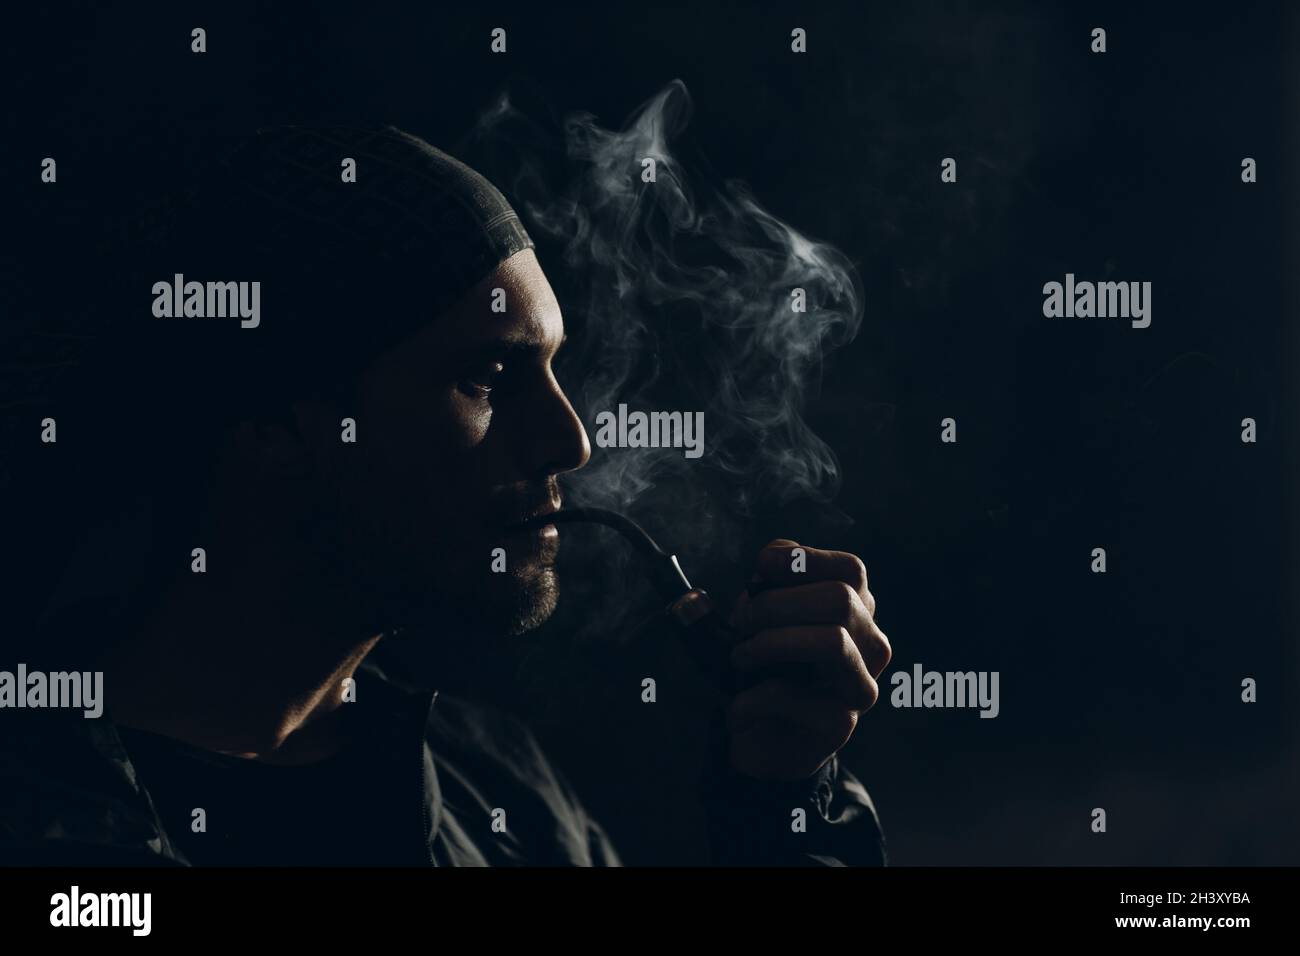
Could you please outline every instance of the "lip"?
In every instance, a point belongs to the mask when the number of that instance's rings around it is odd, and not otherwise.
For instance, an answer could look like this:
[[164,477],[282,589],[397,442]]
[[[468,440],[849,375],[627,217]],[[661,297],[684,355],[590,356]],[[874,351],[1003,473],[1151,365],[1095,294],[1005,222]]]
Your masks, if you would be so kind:
[[536,533],[549,537],[558,535],[558,529],[554,523],[545,520],[548,516],[556,514],[560,509],[556,506],[535,513],[526,517],[521,521],[513,523],[506,528],[507,533],[514,534],[523,534]]
[[556,523],[546,521],[546,515],[551,512],[544,512],[524,522],[516,522],[506,528],[501,543],[520,560],[530,564],[538,560],[550,561],[554,559],[559,546],[559,530]]
[[558,526],[554,523],[540,524],[533,522],[525,525],[521,523],[510,526],[507,530],[508,537],[524,537],[557,538],[559,534]]

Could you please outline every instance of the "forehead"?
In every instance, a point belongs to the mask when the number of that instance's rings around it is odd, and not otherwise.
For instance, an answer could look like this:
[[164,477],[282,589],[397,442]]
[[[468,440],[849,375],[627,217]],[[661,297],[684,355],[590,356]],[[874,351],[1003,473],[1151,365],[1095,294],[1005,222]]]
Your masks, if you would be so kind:
[[467,357],[507,351],[518,354],[548,355],[558,349],[564,338],[563,320],[557,300],[531,249],[526,249],[502,263],[450,309],[426,322],[419,330],[376,362],[376,372],[381,376],[407,369],[416,374],[426,373],[432,367],[462,363]]
[[431,330],[437,334],[444,348],[472,348],[499,343],[517,347],[531,347],[543,351],[557,348],[564,334],[563,321],[558,302],[532,250],[525,249],[503,262],[451,309],[433,322]]

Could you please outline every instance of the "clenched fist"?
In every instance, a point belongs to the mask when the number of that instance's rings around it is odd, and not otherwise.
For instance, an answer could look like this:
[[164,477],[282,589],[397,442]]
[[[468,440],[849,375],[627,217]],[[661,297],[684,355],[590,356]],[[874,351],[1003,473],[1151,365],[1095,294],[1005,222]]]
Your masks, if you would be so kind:
[[[856,555],[802,546],[779,538],[765,545],[756,558],[755,583],[766,589],[740,595],[728,621],[739,637],[731,653],[732,664],[743,672],[789,664],[801,665],[812,678],[770,676],[736,695],[727,713],[730,761],[735,770],[752,777],[769,780],[792,780],[811,776],[849,740],[861,715],[877,702],[879,691],[876,680],[890,662],[892,651],[888,639],[873,620],[877,602],[869,590],[865,565]],[[803,549],[802,570],[795,570],[795,548]]]

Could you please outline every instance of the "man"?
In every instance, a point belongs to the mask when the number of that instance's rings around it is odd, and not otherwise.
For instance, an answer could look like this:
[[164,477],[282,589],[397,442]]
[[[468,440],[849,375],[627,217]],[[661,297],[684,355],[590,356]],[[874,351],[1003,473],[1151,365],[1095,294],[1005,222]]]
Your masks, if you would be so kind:
[[[104,673],[105,718],[39,714],[0,751],[0,840],[9,856],[26,861],[296,864],[616,865],[617,851],[525,728],[503,714],[387,675],[373,652],[397,629],[421,627],[435,637],[448,614],[487,630],[522,633],[546,621],[558,601],[556,526],[520,533],[520,520],[560,508],[558,477],[588,461],[589,439],[550,366],[565,336],[560,309],[518,216],[483,176],[400,130],[275,129],[239,139],[178,172],[184,198],[132,209],[120,269],[104,279],[108,300],[144,315],[144,291],[163,278],[261,282],[257,322],[206,313],[202,287],[190,306],[138,318],[102,363],[117,392],[131,392],[150,420],[125,460],[175,436],[212,435],[185,467],[146,477],[154,486],[124,512],[169,569],[111,615],[88,613],[73,581],[45,618],[45,658]],[[736,694],[727,713],[727,738],[702,786],[714,863],[884,863],[883,841],[870,798],[835,757],[879,695],[876,679],[891,659],[862,564],[854,555],[806,547],[807,571],[791,572],[791,541],[781,540],[756,555],[754,575],[769,587],[737,603],[732,663],[741,672],[792,664],[813,665],[817,679],[767,678]],[[101,564],[125,563],[121,520],[101,528]],[[154,369],[147,387],[121,373],[123,362]],[[64,419],[64,433],[96,433],[86,422]],[[507,572],[492,570],[493,549],[505,549]],[[183,486],[186,508],[161,506]]]

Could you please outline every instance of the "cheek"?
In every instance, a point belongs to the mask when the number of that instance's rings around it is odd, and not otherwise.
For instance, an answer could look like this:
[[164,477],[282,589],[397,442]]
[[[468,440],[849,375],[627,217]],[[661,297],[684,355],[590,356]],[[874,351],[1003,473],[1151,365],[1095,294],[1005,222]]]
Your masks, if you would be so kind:
[[464,458],[484,439],[491,420],[490,407],[479,408],[452,389],[448,394],[423,395],[419,401],[383,403],[371,411],[374,447],[386,470],[397,473],[414,474],[423,480],[452,460]]
[[395,521],[421,525],[423,517],[455,522],[469,517],[466,498],[483,485],[478,473],[481,445],[491,421],[490,407],[481,409],[450,396],[439,396],[441,402],[395,407],[377,413],[372,425],[372,444],[360,461],[364,473],[360,476],[381,508],[395,513]]
[[481,445],[487,438],[493,417],[492,408],[488,401],[468,397],[458,390],[453,390],[440,413],[439,418],[445,430],[446,439],[458,448],[468,450]]

